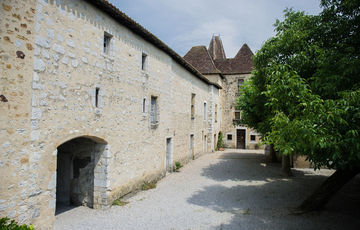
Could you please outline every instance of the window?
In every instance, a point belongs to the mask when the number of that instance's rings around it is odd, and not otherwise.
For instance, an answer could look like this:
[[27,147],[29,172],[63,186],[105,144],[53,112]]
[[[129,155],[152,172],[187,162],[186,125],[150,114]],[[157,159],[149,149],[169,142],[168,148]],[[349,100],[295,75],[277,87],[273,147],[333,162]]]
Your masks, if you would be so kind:
[[153,96],[151,96],[151,105],[150,116],[150,120],[151,124],[157,124],[158,122],[158,106],[157,97]]
[[204,116],[204,121],[206,121],[207,117],[207,104],[208,103],[204,102],[204,111],[203,118]]
[[146,98],[143,98],[142,108],[142,112],[145,113],[146,111]]
[[250,135],[250,140],[252,141],[256,141],[256,135]]
[[238,79],[238,94],[240,94],[242,89],[242,87],[244,83],[244,79]]
[[144,71],[148,70],[146,69],[147,67],[147,54],[143,53],[142,54],[142,62],[141,69]]
[[204,144],[203,149],[204,147],[204,152],[208,151],[207,150],[207,137],[205,134],[203,141],[204,141],[203,146]]
[[192,93],[191,96],[191,119],[195,119],[195,94]]
[[215,124],[217,121],[217,104],[215,104]]
[[233,119],[238,120],[242,119],[241,118],[241,114],[240,111],[235,111],[235,118]]
[[108,34],[110,33],[104,32],[104,45],[103,49],[104,47],[103,51],[105,54],[109,54],[110,48],[110,43],[112,36],[113,35]]
[[227,134],[227,140],[232,140],[232,134]]
[[95,89],[95,107],[98,108],[99,104],[99,93],[100,89],[101,88],[97,87]]

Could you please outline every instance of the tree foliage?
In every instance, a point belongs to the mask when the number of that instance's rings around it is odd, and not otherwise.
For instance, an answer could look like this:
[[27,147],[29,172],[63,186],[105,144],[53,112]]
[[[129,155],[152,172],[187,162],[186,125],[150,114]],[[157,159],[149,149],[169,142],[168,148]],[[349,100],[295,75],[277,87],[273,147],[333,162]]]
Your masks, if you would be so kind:
[[360,0],[322,0],[321,4],[323,11],[318,15],[308,15],[303,12],[296,12],[291,9],[285,10],[285,20],[275,22],[275,29],[276,35],[268,40],[256,54],[254,58],[255,69],[252,78],[244,87],[242,96],[237,99],[237,107],[242,110],[242,122],[260,132],[267,143],[274,144],[275,149],[281,153],[287,155],[293,153],[306,155],[316,168],[323,166],[340,169],[360,167],[360,69]]
[[217,143],[216,150],[219,150],[224,147],[224,143],[223,139],[224,137],[221,131],[220,131],[218,135],[218,139]]

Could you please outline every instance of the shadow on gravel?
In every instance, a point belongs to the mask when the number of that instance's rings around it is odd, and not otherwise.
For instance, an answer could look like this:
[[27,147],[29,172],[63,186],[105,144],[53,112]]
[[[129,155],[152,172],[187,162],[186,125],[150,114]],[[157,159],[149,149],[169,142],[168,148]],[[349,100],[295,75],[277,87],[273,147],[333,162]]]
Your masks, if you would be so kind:
[[[336,207],[342,203],[330,202],[326,210],[322,212],[317,212],[301,215],[291,215],[289,209],[297,206],[318,186],[326,179],[326,176],[316,175],[298,170],[293,170],[295,176],[291,178],[286,178],[281,175],[281,171],[280,164],[264,164],[264,159],[262,154],[230,154],[222,154],[219,162],[211,165],[203,169],[202,175],[216,181],[225,183],[226,187],[222,184],[204,187],[198,192],[188,199],[189,203],[204,207],[209,208],[218,212],[224,212],[231,213],[233,217],[230,223],[223,223],[213,229],[356,229],[360,226],[359,211],[351,212],[343,211],[339,212]],[[344,195],[344,191],[342,196],[332,199],[341,201]],[[360,184],[352,185],[358,188]]]

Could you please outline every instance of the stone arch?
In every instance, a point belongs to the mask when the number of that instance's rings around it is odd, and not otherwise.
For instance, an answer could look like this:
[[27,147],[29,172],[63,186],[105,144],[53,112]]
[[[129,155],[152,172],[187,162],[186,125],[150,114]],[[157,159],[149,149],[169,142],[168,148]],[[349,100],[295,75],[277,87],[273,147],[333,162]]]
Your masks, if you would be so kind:
[[109,206],[108,202],[108,193],[110,190],[110,182],[108,177],[109,169],[109,161],[111,156],[110,145],[104,139],[94,136],[85,135],[72,138],[59,145],[56,150],[57,151],[56,194],[56,212],[58,213],[72,205],[78,206],[81,205],[97,209],[101,208],[105,208]]

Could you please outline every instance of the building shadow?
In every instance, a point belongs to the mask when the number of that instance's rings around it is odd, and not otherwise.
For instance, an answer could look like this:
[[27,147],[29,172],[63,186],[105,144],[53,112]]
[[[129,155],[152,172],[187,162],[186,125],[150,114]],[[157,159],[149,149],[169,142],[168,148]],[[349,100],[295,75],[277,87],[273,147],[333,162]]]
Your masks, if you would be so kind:
[[[360,225],[359,211],[352,210],[360,205],[358,193],[360,180],[355,181],[345,187],[328,205],[323,212],[314,212],[301,215],[296,215],[292,214],[291,210],[296,207],[322,183],[328,177],[323,175],[317,175],[308,170],[293,170],[294,177],[288,178],[281,175],[281,165],[277,164],[266,164],[263,155],[251,154],[237,154],[227,153],[220,156],[218,162],[210,165],[203,169],[202,176],[206,177],[218,182],[219,184],[204,187],[199,191],[191,196],[187,201],[192,204],[216,211],[222,213],[230,213],[232,217],[231,221],[223,223],[212,229],[342,229],[357,229]],[[351,196],[347,195],[348,187],[352,189]]]

